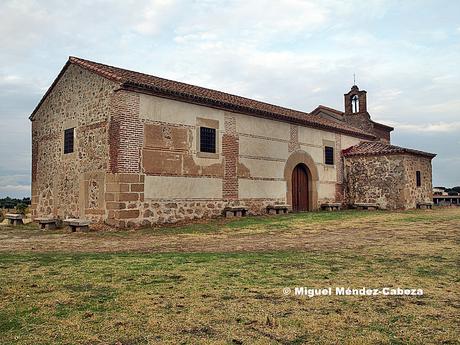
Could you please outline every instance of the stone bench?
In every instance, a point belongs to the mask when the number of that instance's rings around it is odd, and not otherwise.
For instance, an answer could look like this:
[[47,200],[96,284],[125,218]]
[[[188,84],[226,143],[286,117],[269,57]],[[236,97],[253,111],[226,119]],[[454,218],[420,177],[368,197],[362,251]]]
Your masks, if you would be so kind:
[[341,208],[341,204],[339,203],[325,203],[320,205],[322,210],[331,211],[339,211]]
[[376,203],[357,203],[353,204],[353,207],[359,210],[377,210],[379,209],[379,205]]
[[65,219],[64,222],[64,224],[70,227],[72,232],[79,231],[84,232],[88,232],[89,230],[89,225],[92,223],[88,220],[80,219]]
[[283,204],[276,204],[274,205],[268,205],[267,208],[267,213],[270,214],[284,214],[288,213],[291,207],[289,206],[291,205]]
[[35,218],[34,221],[38,223],[39,229],[44,229],[48,230],[55,229],[60,226],[60,222],[58,219],[50,218],[38,217],[40,218]]
[[20,225],[24,224],[23,221],[24,216],[21,214],[15,214],[9,213],[5,215],[5,218],[8,219],[8,223],[13,226]]
[[434,203],[432,202],[418,202],[416,207],[418,208],[416,209],[432,209]]
[[226,206],[223,211],[226,218],[235,217],[239,217],[246,216],[247,212],[247,207],[241,206]]

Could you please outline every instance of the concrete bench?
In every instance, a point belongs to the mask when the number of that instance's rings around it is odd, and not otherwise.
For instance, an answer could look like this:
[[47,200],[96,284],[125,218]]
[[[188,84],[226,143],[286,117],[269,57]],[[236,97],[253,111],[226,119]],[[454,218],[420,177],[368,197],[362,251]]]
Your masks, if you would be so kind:
[[320,205],[322,210],[331,211],[339,211],[341,208],[341,204],[339,203],[325,203]]
[[88,220],[80,219],[65,219],[64,222],[64,224],[70,227],[72,232],[79,231],[84,232],[88,232],[89,230],[89,225],[92,223]]
[[416,209],[432,209],[433,205],[433,202],[418,202],[416,207],[418,208]]
[[38,217],[40,218],[35,218],[34,221],[38,223],[39,229],[44,229],[48,230],[55,229],[60,226],[60,222],[58,219],[50,218]]
[[276,204],[274,205],[268,205],[267,208],[267,213],[270,214],[284,214],[288,213],[291,207],[289,206],[291,205],[283,204]]
[[247,212],[247,207],[241,206],[227,206],[229,207],[225,207],[223,211],[226,218],[235,217],[239,217],[246,216]]
[[9,213],[5,215],[5,218],[8,219],[8,223],[13,226],[20,225],[24,224],[23,221],[24,216],[21,214],[15,214]]
[[353,207],[359,210],[377,210],[379,209],[379,205],[376,203],[357,203],[353,204]]

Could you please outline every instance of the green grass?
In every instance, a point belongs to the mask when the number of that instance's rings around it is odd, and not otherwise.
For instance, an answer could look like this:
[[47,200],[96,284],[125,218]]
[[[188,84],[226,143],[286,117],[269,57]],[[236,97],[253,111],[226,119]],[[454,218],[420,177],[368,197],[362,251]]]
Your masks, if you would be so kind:
[[[450,252],[443,253],[444,261],[433,260],[431,256],[422,254],[409,258],[382,257],[377,251],[358,256],[347,251],[324,253],[292,253],[280,252],[267,254],[249,253],[181,254],[1,254],[0,259],[1,270],[0,293],[2,302],[0,325],[2,342],[12,344],[46,344],[52,339],[54,344],[83,343],[113,343],[125,340],[137,344],[147,344],[155,339],[170,343],[190,342],[231,343],[233,338],[250,344],[262,339],[267,343],[301,343],[306,339],[323,342],[327,339],[340,342],[356,339],[379,339],[384,343],[423,343],[423,330],[444,325],[434,333],[435,339],[454,342],[454,319],[458,312],[453,291],[444,295],[443,288],[454,289],[458,275],[458,263]],[[316,287],[339,286],[362,286],[379,287],[396,285],[425,288],[427,294],[422,297],[316,297],[312,299],[305,297],[283,296],[281,288],[299,286]],[[360,336],[346,334],[345,324],[329,325],[329,315],[337,314],[351,322],[359,330]],[[267,317],[275,320],[276,326],[266,326]],[[435,320],[425,318],[434,313],[438,315]],[[442,288],[438,286],[438,281],[444,282]],[[365,318],[354,313],[365,313]]]
[[[460,289],[459,210],[437,210],[433,212],[363,212],[313,213],[275,217],[247,218],[229,221],[215,220],[205,224],[103,233],[70,234],[59,231],[36,234],[37,230],[27,227],[2,230],[0,240],[10,240],[11,251],[0,251],[0,344],[259,344],[458,344],[460,338],[458,320],[460,304],[458,293]],[[60,250],[51,252],[32,250],[23,244],[47,239],[59,243],[65,240],[77,242],[89,238],[95,241],[120,240],[177,240],[184,235],[182,252],[76,252],[63,245]],[[247,238],[252,241],[265,239],[274,232],[281,241],[290,240],[294,244],[308,234],[313,239],[332,231],[340,240],[326,247],[320,244],[304,249],[300,246],[287,250],[277,244],[272,251],[190,252],[187,244],[191,235],[206,243],[217,236],[225,243]],[[371,288],[394,287],[423,288],[424,296],[326,296],[310,298],[283,294],[283,287],[302,287],[321,288],[331,286],[358,288],[365,286]],[[360,230],[367,235],[356,243],[355,238]]]
[[[369,212],[365,211],[347,211],[338,212],[313,212],[281,215],[235,218],[231,220],[220,219],[203,222],[177,226],[172,225],[167,227],[145,228],[139,229],[140,233],[152,233],[158,235],[171,234],[169,235],[186,234],[204,234],[219,231],[225,229],[242,229],[263,226],[268,230],[278,229],[283,230],[290,227],[293,221],[310,224],[363,218],[369,216]],[[120,232],[118,234],[126,235],[126,233]],[[376,214],[385,212],[376,212]]]

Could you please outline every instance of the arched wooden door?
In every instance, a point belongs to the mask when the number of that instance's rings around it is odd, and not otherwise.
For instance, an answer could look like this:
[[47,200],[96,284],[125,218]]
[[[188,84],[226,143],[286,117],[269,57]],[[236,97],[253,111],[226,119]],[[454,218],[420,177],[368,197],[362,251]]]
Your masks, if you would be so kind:
[[292,182],[292,207],[293,211],[308,211],[309,197],[308,175],[307,168],[304,164],[299,164],[293,169]]

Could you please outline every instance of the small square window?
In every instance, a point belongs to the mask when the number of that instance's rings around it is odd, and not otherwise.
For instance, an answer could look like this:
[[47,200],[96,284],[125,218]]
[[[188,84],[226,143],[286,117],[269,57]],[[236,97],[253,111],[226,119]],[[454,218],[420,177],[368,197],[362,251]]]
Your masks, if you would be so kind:
[[212,153],[216,153],[216,129],[212,128],[204,127],[200,127],[200,150],[201,152]]
[[74,150],[74,128],[69,128],[71,129],[66,129],[64,132],[64,154],[72,153]]
[[421,187],[421,173],[420,171],[416,171],[416,185],[417,187]]
[[334,148],[329,146],[325,146],[325,164],[328,165],[334,165]]

